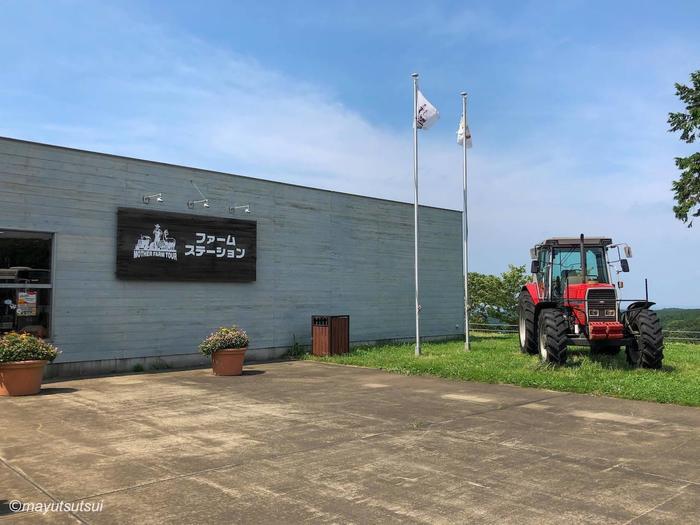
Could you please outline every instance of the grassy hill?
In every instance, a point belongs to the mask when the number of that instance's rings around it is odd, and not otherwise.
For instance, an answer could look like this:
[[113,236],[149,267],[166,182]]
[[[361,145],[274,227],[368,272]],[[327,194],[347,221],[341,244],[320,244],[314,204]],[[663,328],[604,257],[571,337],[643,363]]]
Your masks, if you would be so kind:
[[700,309],[663,308],[655,311],[661,321],[663,328],[667,330],[679,330],[700,331]]

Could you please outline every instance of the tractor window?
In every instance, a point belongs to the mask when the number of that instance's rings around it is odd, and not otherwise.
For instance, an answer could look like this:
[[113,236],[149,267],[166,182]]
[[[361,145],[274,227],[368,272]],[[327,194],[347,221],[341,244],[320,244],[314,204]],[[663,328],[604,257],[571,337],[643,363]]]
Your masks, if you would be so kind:
[[555,295],[561,295],[566,284],[579,284],[587,282],[605,283],[609,283],[603,249],[599,247],[586,247],[586,257],[587,275],[585,279],[582,273],[580,251],[578,247],[572,247],[568,248],[555,248],[554,253],[552,272],[552,281],[553,291]]
[[605,260],[602,249],[586,249],[586,261],[588,280],[593,280],[599,282],[608,283]]
[[547,281],[549,258],[550,253],[548,249],[541,249],[538,254],[538,258],[540,270],[536,275],[536,279],[538,286],[539,293],[539,297],[544,298],[546,297]]

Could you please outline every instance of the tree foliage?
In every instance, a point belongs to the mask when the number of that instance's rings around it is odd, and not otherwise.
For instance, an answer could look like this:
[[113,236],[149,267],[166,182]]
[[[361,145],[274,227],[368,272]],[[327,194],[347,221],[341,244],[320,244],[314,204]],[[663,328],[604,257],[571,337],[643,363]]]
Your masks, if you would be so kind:
[[657,315],[662,323],[664,329],[669,330],[692,331],[700,332],[700,309],[665,308],[656,310]]
[[[700,217],[700,151],[687,157],[679,157],[675,158],[676,166],[682,171],[679,179],[673,182],[672,187],[676,204],[673,209],[676,217],[684,222],[688,222],[689,216]],[[689,144],[700,138],[700,69],[690,74],[692,86],[688,86],[676,83],[676,94],[685,105],[685,112],[669,113],[668,123],[670,127],[669,131],[681,133],[680,139]],[[692,226],[692,218],[687,226]]]
[[472,323],[486,323],[495,321],[507,324],[516,324],[518,320],[517,307],[517,300],[522,287],[529,279],[525,266],[508,265],[508,270],[499,275],[491,275],[474,272],[469,272],[469,318]]

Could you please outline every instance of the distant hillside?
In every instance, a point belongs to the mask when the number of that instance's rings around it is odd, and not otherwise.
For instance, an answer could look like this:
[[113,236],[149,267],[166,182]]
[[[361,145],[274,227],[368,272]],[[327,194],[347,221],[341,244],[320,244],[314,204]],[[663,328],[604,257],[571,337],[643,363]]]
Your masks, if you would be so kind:
[[655,311],[661,321],[663,328],[667,330],[683,330],[700,331],[700,309],[663,308]]

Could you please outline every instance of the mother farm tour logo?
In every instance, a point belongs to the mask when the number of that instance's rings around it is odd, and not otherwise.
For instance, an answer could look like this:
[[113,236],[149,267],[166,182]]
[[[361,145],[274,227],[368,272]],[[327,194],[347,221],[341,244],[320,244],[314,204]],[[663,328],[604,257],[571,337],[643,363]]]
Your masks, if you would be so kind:
[[176,240],[170,236],[167,229],[161,230],[160,224],[155,224],[152,237],[148,235],[140,235],[133,252],[133,259],[144,257],[159,257],[177,261]]

